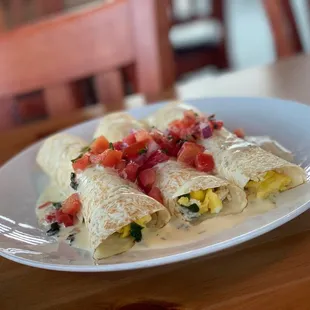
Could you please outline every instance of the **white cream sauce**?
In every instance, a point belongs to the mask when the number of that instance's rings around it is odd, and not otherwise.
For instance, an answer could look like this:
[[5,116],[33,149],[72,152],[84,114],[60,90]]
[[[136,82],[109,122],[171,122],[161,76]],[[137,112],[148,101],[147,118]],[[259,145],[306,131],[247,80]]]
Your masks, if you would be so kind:
[[[223,216],[218,216],[200,223],[196,225],[192,225],[180,219],[173,219],[163,228],[159,230],[146,228],[143,231],[143,240],[134,246],[135,251],[140,251],[157,248],[158,249],[169,248],[197,241],[225,230],[233,227],[245,221],[250,217],[266,212],[274,208],[275,204],[268,200],[256,200],[250,200],[244,211],[238,214]],[[62,227],[57,236],[59,240],[66,240],[70,234],[74,234],[74,239],[71,244],[74,247],[87,250],[90,250],[88,239],[88,233],[84,223],[78,223],[74,226],[68,228]],[[47,201],[59,202],[65,199],[64,194],[54,185],[49,185],[41,195],[37,203],[37,206],[41,205]],[[47,231],[48,225],[44,219],[46,214],[51,211],[52,206],[40,210],[36,209],[36,213],[40,224],[44,226]],[[71,243],[67,239],[66,243]]]
[[246,136],[245,139],[247,141],[256,144],[266,151],[271,153],[281,158],[290,162],[293,162],[294,160],[292,153],[278,142],[272,139],[268,136]]

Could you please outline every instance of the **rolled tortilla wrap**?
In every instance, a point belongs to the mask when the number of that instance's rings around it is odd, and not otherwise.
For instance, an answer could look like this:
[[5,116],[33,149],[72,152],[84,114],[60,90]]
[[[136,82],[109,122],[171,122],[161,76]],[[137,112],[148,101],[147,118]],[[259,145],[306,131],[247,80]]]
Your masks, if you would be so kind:
[[[163,227],[170,219],[170,215],[166,208],[152,198],[142,193],[137,189],[136,185],[120,178],[114,170],[101,167],[91,167],[82,172],[77,175],[78,186],[77,190],[79,194],[82,204],[82,212],[89,234],[94,258],[99,260],[126,251],[132,247],[136,241],[131,237],[121,238],[118,232],[123,227],[140,219],[145,216],[150,215],[151,219],[146,226]],[[37,161],[45,172],[60,185],[68,186],[72,170],[71,159],[75,158],[80,154],[81,150],[86,144],[84,141],[77,137],[65,134],[59,134],[46,140],[40,150],[38,156]]]
[[36,159],[38,164],[42,169],[50,178],[51,180],[66,192],[68,196],[75,192],[70,186],[70,176],[73,171],[72,164],[71,160],[77,157],[81,154],[81,150],[87,145],[86,141],[78,137],[63,133],[52,136],[45,140],[38,153]]
[[[219,215],[224,215],[238,213],[242,211],[246,207],[247,201],[246,196],[243,190],[218,177],[201,172],[198,171],[178,162],[173,160],[168,161],[155,166],[156,174],[156,184],[160,189],[164,199],[164,203],[172,215],[183,218],[189,222],[198,218],[202,220]],[[199,212],[192,212],[186,207],[182,207],[178,202],[180,197],[192,193],[193,192],[202,191],[206,194],[202,202],[196,199],[190,199],[189,204],[196,203],[200,208]],[[211,189],[219,197],[222,202],[222,208],[220,209],[212,208],[212,206],[208,204],[206,192]]]
[[[283,191],[298,186],[306,181],[306,174],[302,168],[270,153],[264,150],[255,144],[251,143],[239,138],[224,128],[220,130],[215,130],[212,137],[208,139],[201,140],[201,144],[204,145],[207,150],[213,154],[218,174],[233,183],[242,188],[260,187],[256,191],[258,198],[265,198],[276,190],[275,186],[277,179],[285,181],[284,187],[279,191]],[[287,177],[286,181],[282,178]],[[273,177],[268,180],[269,176]],[[253,181],[252,184],[248,182]]]
[[[229,181],[242,188],[246,187],[259,198],[266,198],[279,191],[283,191],[299,185],[305,182],[306,178],[305,172],[302,168],[276,156],[262,149],[256,144],[247,142],[242,139],[238,138],[224,128],[223,129],[214,131],[214,135],[210,138],[199,141],[205,147],[208,152],[211,152],[214,158],[218,174]],[[166,130],[170,122],[183,117],[182,113],[187,110],[194,110],[197,114],[202,115],[202,113],[192,106],[187,104],[178,104],[175,108],[175,113],[171,112],[170,116],[176,115],[170,118],[164,118],[165,113],[165,109],[173,110],[173,105],[169,104],[146,119],[151,119],[153,124],[162,130]]]
[[169,124],[173,121],[178,119],[182,119],[184,115],[184,112],[188,110],[193,110],[193,111],[198,114],[202,114],[199,110],[192,106],[178,101],[174,101],[167,104],[163,107],[159,109],[155,112],[147,117],[144,121],[146,122],[149,127],[155,127],[160,130],[165,131],[168,127]]
[[85,223],[88,229],[90,238],[91,246],[94,251],[94,258],[99,259],[104,258],[126,251],[134,245],[134,239],[131,237],[121,238],[117,232],[123,227],[148,215],[151,215],[152,219],[147,225],[149,227],[161,228],[170,220],[170,216],[165,207],[152,198],[144,194],[132,183],[120,178],[116,172],[111,168],[93,167],[78,175],[78,190],[83,207],[83,214],[85,219]]
[[134,119],[132,116],[125,112],[118,112],[110,114],[103,117],[100,122],[94,135],[94,139],[102,135],[106,137],[110,141],[115,142],[121,140],[130,133],[131,129],[142,129],[147,127],[145,124]]
[[[169,210],[171,214],[189,221],[200,217],[200,213],[194,212],[189,212],[187,208],[180,208],[177,202],[178,201],[178,197],[193,191],[212,189],[217,189],[218,192],[224,194],[223,199],[224,200],[223,207],[220,213],[224,215],[242,211],[247,202],[244,192],[238,188],[228,184],[228,182],[208,174],[192,169],[173,160],[168,162],[156,165],[154,168],[156,172],[156,178],[157,180],[155,184],[162,192],[164,200],[164,204]],[[216,211],[205,211],[200,219],[204,219],[216,215]],[[132,121],[132,119],[124,119],[121,121],[129,125]],[[127,132],[123,132],[123,136],[119,137],[122,139],[127,135]],[[100,132],[99,127],[97,131],[99,135],[104,134],[104,132]],[[232,198],[230,202],[227,197]],[[180,115],[182,118],[183,112]],[[190,179],[195,178],[194,181]]]

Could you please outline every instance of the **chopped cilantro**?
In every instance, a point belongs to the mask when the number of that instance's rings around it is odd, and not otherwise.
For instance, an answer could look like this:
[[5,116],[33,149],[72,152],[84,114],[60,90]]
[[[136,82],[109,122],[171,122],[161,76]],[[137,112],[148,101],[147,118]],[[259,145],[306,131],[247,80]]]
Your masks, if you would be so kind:
[[65,239],[68,240],[70,245],[74,242],[75,238],[75,234],[73,233],[71,234]]
[[49,236],[52,236],[59,232],[59,230],[60,228],[58,223],[56,222],[55,222],[51,224],[51,228],[45,233]]
[[54,208],[58,210],[59,209],[63,206],[62,205],[60,202],[53,202],[52,204]]
[[78,159],[82,158],[84,154],[82,152],[80,155],[70,161],[73,163],[75,163]]
[[199,206],[195,203],[187,207],[190,211],[195,213],[199,212]]
[[211,121],[215,120],[215,114],[211,114],[213,115],[208,116],[208,120]]
[[139,149],[138,154],[140,154],[141,155],[147,152],[147,150],[148,149],[144,148],[140,150]]
[[142,239],[142,229],[144,228],[136,223],[132,223],[130,226],[130,234],[134,239],[136,242],[140,242]]
[[81,153],[84,154],[89,151],[90,151],[90,147],[88,146],[86,146],[81,149]]
[[71,172],[70,180],[70,184],[71,188],[74,188],[72,189],[77,190],[78,186],[78,183],[76,181],[76,174],[73,172]]
[[77,190],[78,186],[78,183],[75,181],[71,181],[70,183],[70,187],[74,189],[75,190]]
[[71,182],[75,181],[76,175],[74,172],[71,172],[70,179]]

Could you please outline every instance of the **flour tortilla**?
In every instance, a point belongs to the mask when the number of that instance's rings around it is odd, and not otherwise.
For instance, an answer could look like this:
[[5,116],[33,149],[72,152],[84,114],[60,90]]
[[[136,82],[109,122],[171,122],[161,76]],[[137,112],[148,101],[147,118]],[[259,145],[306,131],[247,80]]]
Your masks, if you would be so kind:
[[[178,197],[193,191],[220,188],[227,188],[231,197],[230,201],[224,199],[223,208],[218,215],[223,215],[239,213],[246,207],[247,201],[245,192],[236,186],[232,185],[224,179],[198,171],[185,165],[173,160],[168,161],[155,166],[156,174],[156,186],[158,186],[162,193],[165,205],[169,210],[172,215],[188,220],[182,215],[180,207],[177,204]],[[215,214],[206,213],[201,216],[201,219],[205,219],[216,216]]]
[[[147,215],[152,215],[152,220],[147,226],[158,228],[163,227],[170,219],[169,213],[164,206],[152,198],[144,194],[137,188],[135,184],[120,178],[116,172],[111,168],[97,167],[93,167],[86,170],[78,176],[78,181],[79,185],[77,190],[79,194],[83,207],[83,213],[86,225],[89,231],[91,246],[94,251],[94,258],[99,259],[108,257],[125,251],[134,245],[134,240],[130,237],[125,240],[115,233],[125,226]],[[115,243],[120,244],[117,247]]]
[[116,142],[121,140],[129,134],[131,130],[136,129],[143,129],[147,128],[147,125],[134,119],[132,116],[125,112],[118,112],[110,114],[103,117],[100,122],[94,134],[94,139],[102,135],[106,137],[110,142]]
[[271,137],[267,136],[246,136],[244,139],[249,142],[253,143],[257,145],[266,151],[275,155],[289,162],[293,163],[294,161],[294,157],[291,151],[287,149],[277,141],[273,140]]
[[70,196],[74,191],[70,186],[70,176],[73,171],[72,164],[71,160],[79,156],[83,147],[87,146],[87,142],[78,137],[63,133],[61,133],[50,137],[45,140],[38,153],[36,160],[38,164],[42,169],[50,178],[56,185],[63,189],[67,196]]
[[154,113],[150,115],[144,120],[148,125],[150,127],[155,127],[161,131],[165,131],[168,127],[169,124],[173,121],[178,119],[182,119],[184,115],[184,112],[188,110],[193,110],[193,111],[198,114],[202,114],[199,110],[194,107],[178,101],[174,101],[167,104],[162,108],[159,109]]
[[213,154],[218,174],[233,183],[242,188],[244,188],[250,180],[259,181],[266,172],[273,170],[291,177],[292,181],[288,188],[292,188],[302,184],[306,181],[306,174],[302,168],[270,153],[264,150],[254,143],[251,143],[239,138],[224,128],[215,132],[212,137],[201,141],[201,144],[204,145],[207,150]]
[[[170,219],[170,215],[166,208],[152,198],[142,193],[138,189],[135,184],[131,183],[120,178],[114,170],[108,168],[98,167],[93,167],[85,170],[77,175],[77,179],[79,184],[77,189],[82,203],[82,214],[89,233],[91,246],[94,258],[97,260],[121,253],[131,248],[135,242],[131,237],[127,238],[120,238],[119,234],[115,234],[118,230],[136,220],[146,215],[152,215],[152,220],[148,225],[158,228],[164,226]],[[77,137],[66,134],[58,134],[46,140],[39,151],[37,161],[41,167],[50,177],[55,182],[61,187],[63,186],[67,189],[70,182],[70,176],[72,171],[72,166],[71,159],[76,158],[80,153],[82,147],[86,146],[86,142]],[[73,188],[70,193],[74,193]]]

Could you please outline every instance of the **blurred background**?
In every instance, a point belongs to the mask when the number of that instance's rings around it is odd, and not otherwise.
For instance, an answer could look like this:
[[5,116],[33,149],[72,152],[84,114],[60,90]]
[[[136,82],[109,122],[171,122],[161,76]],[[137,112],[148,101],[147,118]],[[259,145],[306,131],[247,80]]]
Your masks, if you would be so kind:
[[[5,64],[0,66],[3,76],[6,69],[15,68],[10,82],[0,82],[0,96],[5,99],[1,106],[0,127],[1,131],[51,117],[58,118],[64,113],[102,103],[107,111],[136,106],[162,99],[169,98],[171,87],[176,95],[184,99],[192,97],[198,84],[207,86],[209,80],[227,73],[272,63],[289,56],[308,52],[310,48],[310,27],[308,9],[309,1],[305,0],[159,0],[103,0],[99,1],[83,0],[0,0],[0,29],[3,41],[10,42],[9,48],[0,43],[0,56],[3,48],[2,60]],[[102,51],[102,64],[106,61],[103,54],[114,45],[114,37],[109,40],[106,27],[101,40],[97,40],[100,36],[100,28],[91,23],[102,14],[103,25],[110,26],[111,22],[104,23],[104,11],[116,10],[117,5],[122,6],[128,5],[134,7],[132,22],[139,31],[138,40],[131,28],[124,35],[134,39],[136,56],[130,55],[132,59],[118,64],[117,69],[121,75],[107,75],[99,77],[90,70],[82,69],[78,73],[64,72],[75,82],[75,99],[78,92],[78,103],[67,105],[68,93],[47,91],[47,86],[67,82],[67,78],[55,78],[41,82],[42,76],[54,74],[48,66],[42,65],[44,61],[55,67],[61,67],[61,57],[71,62],[72,55],[64,54],[52,57],[47,48],[39,48],[35,43],[39,32],[48,41],[52,34],[48,29],[54,27],[61,38],[55,45],[73,40],[72,45],[89,44],[85,38],[89,36],[91,44],[96,39],[96,51]],[[80,44],[64,25],[68,25],[70,21],[74,21],[71,27],[86,27],[81,35]],[[88,56],[80,56],[76,52],[77,64],[84,62],[85,68],[93,50],[89,49]],[[141,30],[145,24],[150,30],[151,36]],[[26,76],[29,71],[29,78],[24,88],[23,80]],[[115,103],[125,97],[124,105]],[[119,22],[115,22],[113,31],[117,31]],[[146,78],[142,76],[141,71],[145,71]],[[97,14],[92,20],[91,14]],[[20,64],[26,67],[20,70]],[[155,84],[153,79],[155,75],[157,79]],[[86,26],[86,18],[90,24]],[[6,90],[12,86],[12,91]],[[39,66],[38,70],[31,69]],[[43,59],[37,62],[38,57]],[[119,25],[121,33],[123,28]]]
[[[218,3],[222,2],[224,13],[223,19],[226,24],[228,57],[230,62],[229,70],[237,70],[273,62],[276,58],[272,35],[267,16],[261,0],[227,0],[229,1],[216,0]],[[175,47],[184,47],[198,45],[210,44],[220,40],[222,21],[212,17],[212,0],[172,0],[172,16],[181,23],[173,26],[170,32],[170,37],[171,41]],[[26,23],[36,20],[36,0],[1,0],[0,3],[3,14],[3,27],[6,29],[11,29],[20,25]],[[305,51],[309,51],[310,47],[310,29],[307,0],[292,0],[290,1]],[[55,0],[43,0],[46,2],[54,2],[55,4],[50,5],[50,12],[45,13],[45,17],[56,13],[52,11],[66,11],[74,9],[83,9],[85,6],[107,1],[103,0],[99,1],[85,0],[67,0],[61,1]],[[216,72],[206,69],[201,72],[203,74],[215,74]],[[165,0],[157,0],[164,4]],[[190,20],[197,17],[198,21]]]

